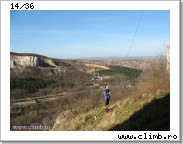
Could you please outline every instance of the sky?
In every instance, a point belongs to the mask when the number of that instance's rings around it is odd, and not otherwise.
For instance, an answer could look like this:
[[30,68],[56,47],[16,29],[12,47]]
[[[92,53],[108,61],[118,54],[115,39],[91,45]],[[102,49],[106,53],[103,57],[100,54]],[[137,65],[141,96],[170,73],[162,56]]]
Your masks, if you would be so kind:
[[[143,15],[141,10],[30,10],[32,11],[21,10],[17,11],[11,10],[10,13],[10,51],[20,53],[34,53],[43,55],[54,58],[68,59],[98,57],[126,57],[129,50],[130,49],[129,56],[130,57],[158,56],[166,53],[167,45],[169,44],[170,28],[170,10],[143,10]],[[142,13],[142,16],[132,47],[130,47]]]

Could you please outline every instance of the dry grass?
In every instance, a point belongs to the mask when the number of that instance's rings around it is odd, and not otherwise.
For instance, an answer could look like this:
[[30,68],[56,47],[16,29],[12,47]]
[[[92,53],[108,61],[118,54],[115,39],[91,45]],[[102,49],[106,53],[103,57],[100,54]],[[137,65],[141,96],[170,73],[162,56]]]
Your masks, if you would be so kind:
[[[110,106],[116,106],[111,113],[105,114],[104,109],[104,101],[103,90],[99,88],[104,85],[105,81],[99,82],[99,86],[93,87],[85,87],[73,89],[75,93],[64,98],[59,99],[55,101],[44,103],[37,104],[32,107],[27,107],[20,109],[15,110],[17,108],[11,110],[11,125],[18,125],[43,124],[48,125],[52,127],[57,116],[62,112],[69,109],[71,113],[63,124],[59,126],[54,130],[106,130],[117,124],[118,124],[126,120],[135,112],[141,109],[145,103],[149,103],[154,97],[162,95],[167,92],[170,88],[170,74],[166,71],[166,67],[163,60],[159,65],[143,72],[139,77],[133,80],[124,80],[123,78],[117,77],[107,81],[109,87],[112,91]],[[135,85],[130,88],[126,88],[127,83],[134,83]],[[144,99],[142,96],[145,93],[147,94]],[[119,114],[121,115],[119,118]],[[43,110],[43,112],[40,111]]]
[[[142,109],[144,105],[150,103],[154,98],[158,99],[169,93],[170,85],[170,77],[169,72],[166,71],[166,61],[162,60],[156,67],[152,67],[141,74],[138,78],[133,81],[123,81],[123,79],[113,79],[112,81],[108,81],[108,84],[112,92],[110,103],[110,106],[115,106],[112,112],[105,114],[104,109],[104,99],[101,92],[97,93],[87,93],[92,97],[86,97],[76,102],[73,106],[79,112],[74,112],[74,115],[68,118],[68,120],[57,128],[56,130],[95,130],[107,130],[118,124],[122,123],[128,119],[136,112]],[[125,85],[129,83],[134,83],[136,84],[130,88],[126,88]]]
[[[61,124],[62,125],[57,125],[57,128],[53,130],[58,131],[105,131],[110,129],[116,125],[124,122],[127,120],[134,114],[138,111],[142,110],[145,105],[149,104],[152,100],[160,98],[159,97],[159,95],[152,95],[154,96],[138,99],[138,97],[133,97],[139,100],[137,101],[133,101],[133,100],[130,96],[122,100],[124,101],[117,101],[114,103],[110,105],[110,109],[108,113],[105,113],[104,109],[101,105],[96,107],[85,113],[78,115],[77,114],[74,118],[72,117],[68,117],[67,121]],[[170,91],[163,92],[165,92],[164,94],[168,93]]]
[[111,69],[105,66],[93,64],[84,64],[89,67],[96,68],[107,69]]

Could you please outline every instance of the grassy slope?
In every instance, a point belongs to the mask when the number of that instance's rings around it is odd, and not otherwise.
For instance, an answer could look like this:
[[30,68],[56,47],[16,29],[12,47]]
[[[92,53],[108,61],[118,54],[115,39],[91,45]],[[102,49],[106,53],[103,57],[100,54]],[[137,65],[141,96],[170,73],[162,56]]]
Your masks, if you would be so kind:
[[122,101],[118,101],[114,103],[111,103],[110,106],[111,110],[107,113],[104,111],[104,107],[102,106],[96,107],[85,114],[83,114],[73,118],[68,118],[67,121],[60,125],[57,125],[57,128],[53,130],[71,130],[78,131],[76,130],[83,131],[91,131],[95,130],[99,131],[114,130],[116,131],[121,130],[169,130],[170,126],[170,107],[169,90],[163,90],[165,91],[160,90],[157,95],[152,96],[140,97],[129,97],[125,99]]

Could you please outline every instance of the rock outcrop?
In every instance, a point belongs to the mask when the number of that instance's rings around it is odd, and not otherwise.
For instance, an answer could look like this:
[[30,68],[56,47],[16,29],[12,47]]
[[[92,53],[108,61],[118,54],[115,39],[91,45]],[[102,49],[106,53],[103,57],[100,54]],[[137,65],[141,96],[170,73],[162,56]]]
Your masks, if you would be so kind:
[[31,54],[33,55],[28,54],[30,55],[24,55],[26,54],[19,55],[15,53],[11,53],[10,56],[10,68],[15,68],[17,66],[22,66],[24,67],[29,66],[33,66],[48,67],[56,67],[56,65],[52,59],[42,56]]
[[168,46],[167,59],[167,70],[170,71],[170,45]]

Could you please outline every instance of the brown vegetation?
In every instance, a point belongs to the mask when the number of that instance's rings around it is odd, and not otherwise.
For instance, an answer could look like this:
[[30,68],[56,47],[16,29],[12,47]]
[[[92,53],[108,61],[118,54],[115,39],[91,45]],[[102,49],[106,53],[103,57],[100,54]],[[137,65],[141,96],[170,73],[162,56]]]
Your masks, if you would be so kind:
[[[95,86],[85,86],[81,85],[74,88],[70,90],[71,94],[66,97],[59,98],[59,99],[46,102],[42,102],[22,107],[15,106],[11,107],[11,131],[13,125],[28,125],[32,124],[37,125],[41,125],[39,124],[46,125],[52,127],[58,114],[64,111],[69,109],[71,113],[67,119],[73,120],[77,115],[83,114],[89,111],[95,107],[100,105],[104,105],[103,89],[99,88],[107,82],[112,92],[110,103],[112,103],[120,100],[121,101],[127,97],[131,97],[135,101],[141,98],[144,93],[151,95],[156,94],[158,89],[165,89],[165,90],[170,88],[170,78],[169,73],[167,73],[164,65],[164,61],[158,65],[150,69],[143,71],[139,77],[132,80],[126,80],[119,76],[111,77],[113,78],[103,81],[99,82],[99,84]],[[83,72],[79,71],[74,71],[69,73],[69,72],[64,74],[67,81],[73,81],[77,84],[82,81],[86,81],[89,79],[87,74]],[[40,90],[38,91],[42,94],[53,93],[58,93],[63,91],[61,87],[49,88]],[[62,79],[61,75],[59,78],[56,74],[54,79]],[[126,86],[131,85],[131,88]],[[50,78],[53,79],[54,76]]]

